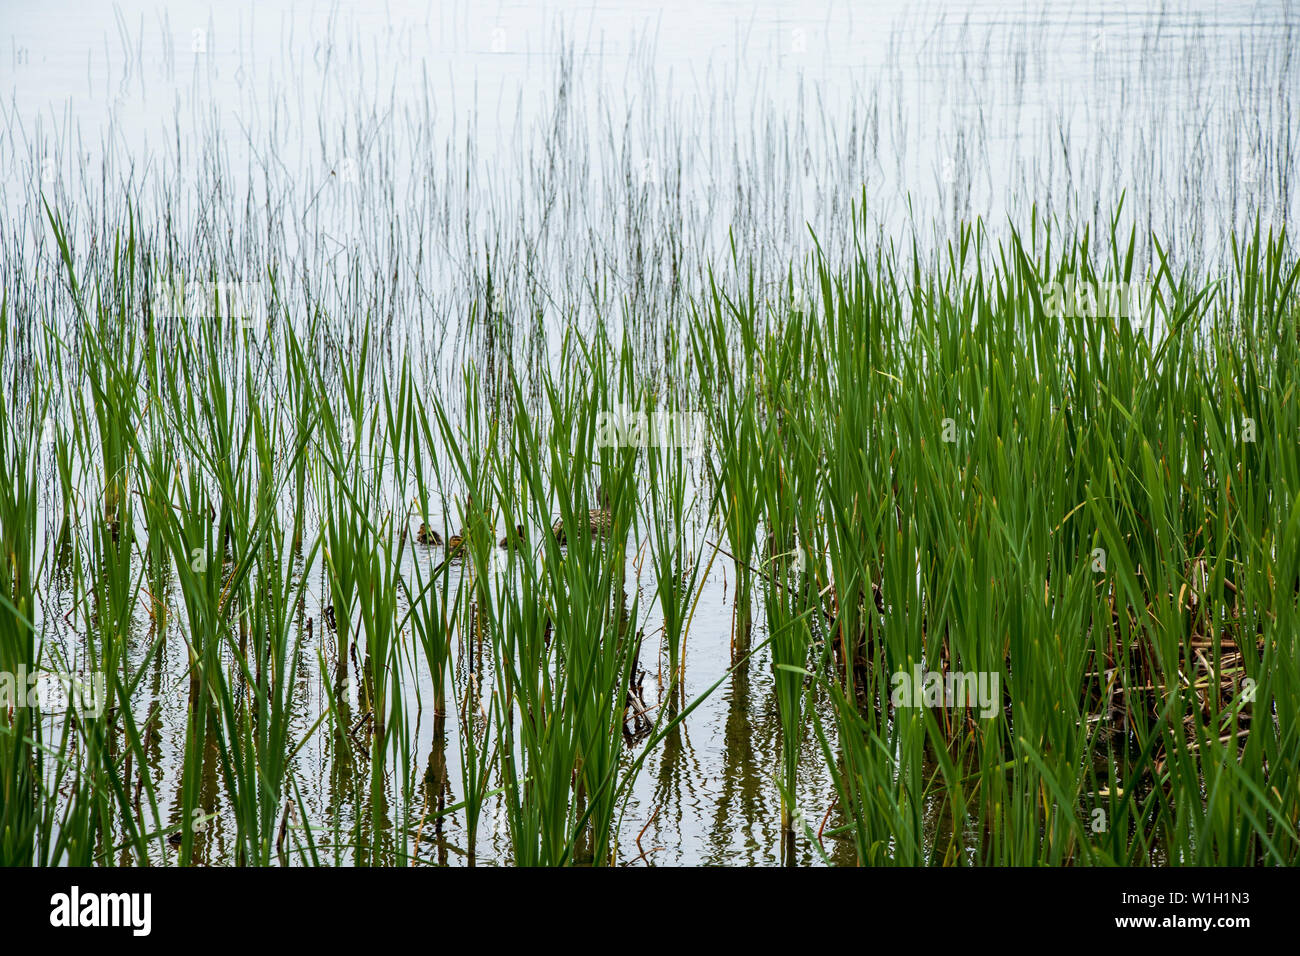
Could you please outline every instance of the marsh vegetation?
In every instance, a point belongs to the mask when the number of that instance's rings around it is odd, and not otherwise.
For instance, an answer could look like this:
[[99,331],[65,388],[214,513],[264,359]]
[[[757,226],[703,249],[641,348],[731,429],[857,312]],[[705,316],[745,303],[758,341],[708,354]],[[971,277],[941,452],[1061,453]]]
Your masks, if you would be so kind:
[[[533,122],[516,121],[509,147],[482,156],[477,113],[448,133],[436,101],[338,85],[367,51],[342,45],[320,94],[348,119],[296,138],[268,118],[237,149],[200,106],[171,151],[140,163],[109,136],[91,167],[73,136],[30,131],[8,107],[0,348],[0,692],[0,864],[631,865],[690,862],[898,865],[1268,865],[1300,862],[1300,264],[1286,228],[1295,170],[1288,13],[1233,63],[1231,100],[1206,96],[1202,132],[1157,118],[1164,87],[1145,85],[1109,121],[1150,115],[1148,165],[1058,141],[1051,170],[1016,158],[1012,180],[994,187],[987,125],[973,106],[949,128],[964,145],[929,206],[892,209],[871,182],[892,182],[880,95],[761,104],[738,122],[735,99],[655,100],[636,108],[584,83],[582,52],[562,43]],[[978,216],[980,183],[1012,197],[994,218]],[[273,83],[269,100],[300,125],[310,117]],[[1230,174],[1248,153],[1253,173],[1242,193]],[[1191,163],[1187,136],[1216,144]],[[48,176],[50,154],[79,171]]]

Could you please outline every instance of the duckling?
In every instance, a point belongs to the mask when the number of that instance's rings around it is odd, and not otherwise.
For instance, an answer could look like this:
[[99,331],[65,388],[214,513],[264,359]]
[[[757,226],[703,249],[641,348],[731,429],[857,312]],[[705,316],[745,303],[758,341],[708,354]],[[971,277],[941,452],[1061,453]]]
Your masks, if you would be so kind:
[[[449,555],[454,554],[463,548],[467,534],[467,528],[463,524],[458,533],[449,536],[447,540],[447,550]],[[490,529],[493,523],[490,509],[484,507],[483,512],[486,524]],[[474,509],[474,495],[468,495],[466,502],[468,509]]]
[[593,534],[603,535],[612,530],[613,524],[612,511],[606,498],[603,507],[589,510],[589,521]]
[[[588,523],[590,532],[593,538],[605,536],[612,528],[613,520],[609,497],[601,485],[597,485],[597,497],[603,507],[588,510]],[[567,538],[562,518],[553,523],[552,530],[559,544],[563,545],[567,543]]]
[[521,525],[517,525],[512,533],[508,533],[502,537],[499,543],[500,548],[506,549],[516,544],[524,541],[525,537],[524,527]]
[[455,554],[463,548],[467,535],[466,527],[462,526],[458,533],[449,536],[447,540],[447,550],[449,555]]
[[422,545],[429,546],[437,546],[443,543],[442,537],[425,523],[421,523],[417,533],[417,542]]

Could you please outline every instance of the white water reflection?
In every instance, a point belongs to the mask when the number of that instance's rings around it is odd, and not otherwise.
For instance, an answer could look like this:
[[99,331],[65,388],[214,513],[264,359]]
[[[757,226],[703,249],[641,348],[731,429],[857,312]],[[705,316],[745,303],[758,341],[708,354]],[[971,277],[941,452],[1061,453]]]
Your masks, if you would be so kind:
[[[4,109],[0,175],[6,207],[31,236],[43,231],[36,192],[64,200],[134,191],[152,212],[169,211],[179,231],[209,225],[284,228],[275,252],[333,266],[396,255],[419,260],[424,299],[456,312],[446,287],[486,271],[485,248],[527,263],[535,288],[513,288],[513,296],[572,310],[591,303],[571,264],[601,262],[624,295],[656,302],[676,279],[725,252],[729,234],[768,264],[807,251],[809,227],[832,251],[848,235],[852,204],[865,199],[870,225],[901,241],[915,221],[927,243],[976,215],[997,224],[1030,206],[1101,229],[1122,191],[1137,223],[1212,253],[1255,212],[1280,225],[1294,206],[1294,10],[1288,2],[1023,3],[982,0],[955,6],[921,3],[455,3],[333,4],[44,4],[4,19],[12,88]],[[374,226],[400,216],[400,233]]]

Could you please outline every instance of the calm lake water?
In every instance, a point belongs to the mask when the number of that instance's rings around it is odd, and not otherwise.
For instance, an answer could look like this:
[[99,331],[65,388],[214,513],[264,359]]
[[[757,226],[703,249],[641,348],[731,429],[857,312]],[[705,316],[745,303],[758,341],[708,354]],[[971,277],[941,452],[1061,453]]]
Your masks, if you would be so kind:
[[[897,244],[943,242],[962,221],[983,216],[995,232],[1031,210],[1104,233],[1122,194],[1127,221],[1169,238],[1168,250],[1183,263],[1222,261],[1228,236],[1258,215],[1267,226],[1289,223],[1296,210],[1298,12],[1290,2],[844,3],[625,2],[304,4],[47,2],[0,12],[0,176],[3,248],[25,252],[2,268],[14,301],[45,301],[49,274],[30,266],[53,254],[40,196],[67,213],[86,244],[124,222],[127,205],[180,236],[229,236],[232,277],[256,275],[272,260],[343,307],[360,302],[392,318],[400,341],[446,382],[482,347],[462,323],[490,268],[506,314],[584,319],[601,310],[641,329],[671,322],[713,262],[726,271],[732,238],[751,264],[774,271],[810,253],[812,230],[830,257],[846,256],[854,203],[864,204],[868,227]],[[779,862],[779,725],[766,658],[714,694],[643,771],[623,822],[626,848],[640,835],[650,863]],[[688,644],[687,696],[703,692],[730,666],[729,563],[720,558],[709,575]],[[167,651],[138,701],[142,716],[159,707],[158,777],[176,787],[184,729],[184,647]],[[323,816],[336,804],[323,743],[300,754],[307,806]],[[827,809],[832,793],[810,734],[799,803]],[[302,674],[304,733],[327,702],[314,662]],[[414,715],[421,755],[437,754],[431,719]],[[200,849],[213,862],[225,858],[220,825]],[[457,864],[454,821],[438,858]],[[453,792],[459,775],[454,744],[446,752]],[[68,607],[42,608],[51,622]]]
[[[684,239],[715,250],[731,228],[785,256],[806,249],[806,225],[828,240],[843,234],[847,205],[865,192],[873,220],[894,235],[908,221],[945,224],[980,215],[995,224],[1035,203],[1063,218],[1101,223],[1122,191],[1136,220],[1166,233],[1206,235],[1205,246],[1258,210],[1277,224],[1292,210],[1296,8],[1283,0],[1251,2],[915,3],[524,3],[453,3],[42,4],[1,14],[5,133],[1,172],[10,209],[21,209],[39,184],[49,193],[112,185],[128,174],[141,185],[164,178],[180,191],[199,182],[199,158],[220,154],[229,195],[293,184],[285,217],[304,221],[342,247],[359,237],[356,210],[320,191],[341,182],[362,187],[379,177],[399,197],[452,174],[471,181],[456,199],[486,234],[535,202],[537,154],[563,134],[565,172],[579,165],[585,176],[562,184],[572,199],[558,225],[576,229],[618,213],[630,187],[670,184],[682,208],[655,213],[683,218]],[[173,205],[189,209],[197,199],[180,193]],[[569,111],[557,110],[561,81]]]

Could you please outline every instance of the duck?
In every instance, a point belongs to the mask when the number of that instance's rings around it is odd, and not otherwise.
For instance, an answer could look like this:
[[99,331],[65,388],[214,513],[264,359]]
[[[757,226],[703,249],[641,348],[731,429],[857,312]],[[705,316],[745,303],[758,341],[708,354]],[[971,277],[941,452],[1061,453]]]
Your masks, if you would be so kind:
[[502,537],[499,543],[500,548],[506,549],[525,540],[525,531],[523,525],[517,525],[512,533],[508,533]]
[[[458,533],[449,536],[447,540],[447,550],[449,555],[459,551],[464,545],[467,535],[467,526],[462,526]],[[490,530],[494,524],[490,508],[484,508],[482,513],[485,517],[485,523]],[[466,502],[468,507],[472,509],[474,505],[474,495],[469,495]]]
[[425,523],[421,523],[417,533],[417,542],[422,545],[429,546],[442,545],[442,537]]
[[[602,537],[610,531],[613,524],[613,520],[609,497],[601,485],[597,485],[597,497],[603,507],[588,510],[588,524],[592,537]],[[559,544],[564,545],[567,541],[566,533],[563,527],[562,517],[553,524],[552,531]]]

